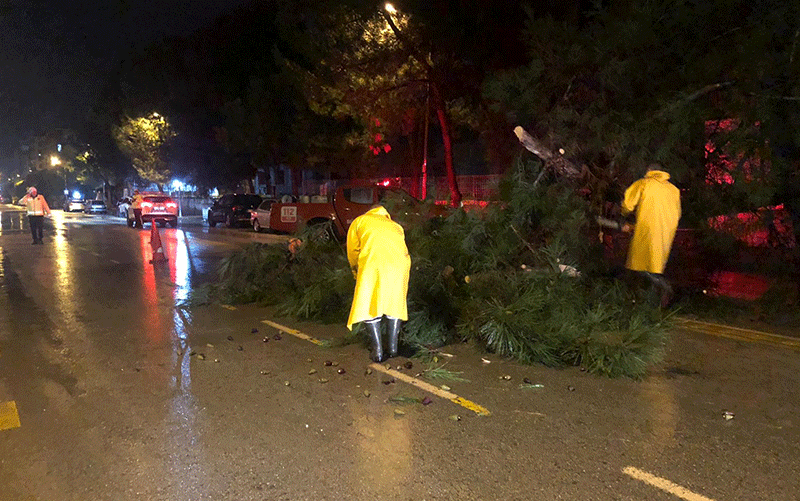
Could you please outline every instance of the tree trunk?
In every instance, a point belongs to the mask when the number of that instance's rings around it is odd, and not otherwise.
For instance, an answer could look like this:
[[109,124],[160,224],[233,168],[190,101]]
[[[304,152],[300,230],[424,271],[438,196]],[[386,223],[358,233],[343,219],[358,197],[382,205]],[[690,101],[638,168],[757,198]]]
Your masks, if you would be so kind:
[[448,184],[450,190],[451,200],[451,205],[455,207],[459,207],[462,197],[459,190],[454,170],[452,148],[449,122],[442,97],[437,83],[431,82],[431,88],[433,92],[434,102],[440,125],[445,152],[445,161]]

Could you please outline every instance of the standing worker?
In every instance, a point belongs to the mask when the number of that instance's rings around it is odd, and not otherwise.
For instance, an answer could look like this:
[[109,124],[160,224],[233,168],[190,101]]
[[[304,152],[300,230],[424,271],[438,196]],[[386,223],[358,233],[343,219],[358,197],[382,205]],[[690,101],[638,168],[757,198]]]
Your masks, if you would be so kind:
[[[670,176],[659,164],[651,164],[648,168],[645,177],[635,182],[626,189],[622,206],[622,214],[626,215],[635,211],[636,221],[627,259],[626,268],[633,271],[644,273],[661,292],[661,306],[667,307],[673,290],[664,278],[663,274],[671,249],[681,214],[680,191],[669,182]],[[630,231],[631,225],[625,224],[623,231]]]
[[381,362],[387,358],[384,354],[381,336],[381,325],[386,323],[388,334],[388,352],[389,358],[397,355],[399,333],[402,321],[407,320],[407,295],[410,265],[410,259],[406,245],[403,228],[392,220],[386,209],[380,205],[375,205],[366,213],[353,220],[347,235],[347,254],[350,266],[356,278],[356,283],[353,301],[347,325],[351,331],[354,323],[363,322],[366,326],[372,349],[371,359],[376,362]]
[[140,193],[138,189],[136,189],[132,198],[131,204],[131,208],[134,214],[134,227],[143,228],[142,212],[142,208],[143,197]]
[[36,187],[30,187],[26,195],[21,198],[19,202],[20,205],[26,205],[27,212],[31,234],[33,239],[32,245],[43,244],[43,220],[44,216],[48,216],[52,213],[44,197],[38,193]]

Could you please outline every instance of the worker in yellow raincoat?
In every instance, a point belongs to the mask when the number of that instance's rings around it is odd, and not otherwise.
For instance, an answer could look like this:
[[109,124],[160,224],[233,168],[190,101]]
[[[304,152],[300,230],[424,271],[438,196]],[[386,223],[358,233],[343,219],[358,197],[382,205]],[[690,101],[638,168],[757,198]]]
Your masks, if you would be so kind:
[[392,220],[386,209],[377,204],[367,212],[353,220],[347,235],[347,252],[349,263],[356,279],[355,291],[347,326],[351,331],[353,324],[363,322],[366,326],[372,349],[371,360],[378,362],[385,360],[381,335],[381,324],[386,324],[388,333],[388,357],[396,357],[398,350],[398,341],[401,322],[408,319],[406,302],[410,267],[410,259],[406,245],[403,228]]
[[[626,189],[621,212],[626,215],[635,211],[636,221],[625,267],[630,270],[643,273],[658,287],[662,290],[662,306],[671,294],[671,288],[662,275],[669,256],[681,214],[680,191],[669,181],[670,175],[661,169],[660,164],[651,164],[644,178],[638,180]],[[625,230],[630,231],[630,225],[626,225]]]

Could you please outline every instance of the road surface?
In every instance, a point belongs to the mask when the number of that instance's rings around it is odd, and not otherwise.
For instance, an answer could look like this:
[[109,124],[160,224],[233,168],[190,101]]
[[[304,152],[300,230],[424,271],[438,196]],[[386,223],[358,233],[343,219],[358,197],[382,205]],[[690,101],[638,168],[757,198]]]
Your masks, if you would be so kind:
[[201,284],[213,280],[220,259],[250,241],[280,242],[281,237],[203,226],[198,221],[160,230],[168,262],[151,266],[150,232],[127,228],[120,218],[55,213],[45,228],[45,245],[32,245],[23,214],[5,206],[0,231],[0,499],[5,500],[651,500],[800,500],[800,362],[796,350],[680,330],[673,334],[666,362],[643,381],[607,380],[572,368],[559,370],[515,364],[464,345],[445,348],[430,365],[443,366],[464,381],[416,376],[426,365],[418,360],[392,359],[390,368],[370,365],[365,346],[328,344],[346,335],[343,325],[312,325],[277,317],[270,309],[253,306],[184,306]]

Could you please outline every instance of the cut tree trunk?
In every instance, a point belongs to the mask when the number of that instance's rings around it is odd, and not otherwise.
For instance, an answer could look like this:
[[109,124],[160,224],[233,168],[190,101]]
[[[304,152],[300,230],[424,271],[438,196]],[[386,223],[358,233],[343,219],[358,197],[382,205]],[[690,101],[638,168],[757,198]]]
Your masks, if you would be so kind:
[[514,132],[523,146],[542,160],[545,168],[541,171],[551,170],[560,176],[570,179],[575,179],[580,177],[583,172],[583,168],[563,156],[560,152],[556,152],[550,149],[539,140],[533,137],[520,126],[514,128]]

